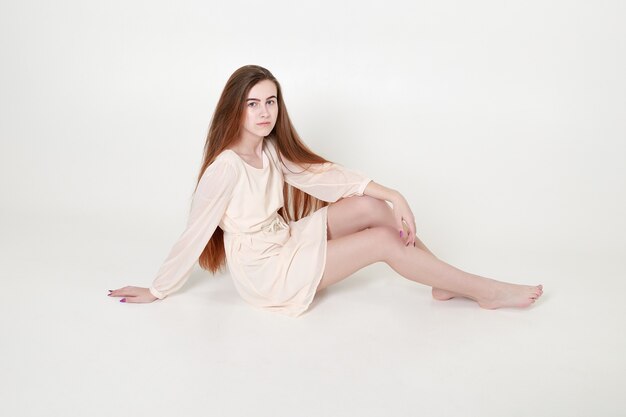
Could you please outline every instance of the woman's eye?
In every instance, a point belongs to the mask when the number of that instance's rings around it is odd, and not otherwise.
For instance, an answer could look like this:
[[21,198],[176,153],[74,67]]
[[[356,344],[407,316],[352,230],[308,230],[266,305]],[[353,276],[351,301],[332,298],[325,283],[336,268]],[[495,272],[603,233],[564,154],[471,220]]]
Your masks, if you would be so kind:
[[248,105],[249,107],[253,107],[256,106],[256,102],[249,102]]
[[275,101],[274,100],[270,100],[266,103],[271,104],[273,104],[271,105],[275,104]]

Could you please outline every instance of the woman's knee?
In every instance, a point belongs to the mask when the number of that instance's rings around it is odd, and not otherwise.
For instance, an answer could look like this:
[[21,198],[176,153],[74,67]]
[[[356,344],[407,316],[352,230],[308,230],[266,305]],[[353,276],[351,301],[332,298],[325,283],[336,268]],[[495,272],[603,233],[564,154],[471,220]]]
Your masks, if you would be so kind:
[[388,204],[384,201],[367,195],[354,197],[354,202],[355,210],[359,215],[368,220],[368,224],[372,227],[386,225],[390,225],[390,219],[392,219],[392,211]]

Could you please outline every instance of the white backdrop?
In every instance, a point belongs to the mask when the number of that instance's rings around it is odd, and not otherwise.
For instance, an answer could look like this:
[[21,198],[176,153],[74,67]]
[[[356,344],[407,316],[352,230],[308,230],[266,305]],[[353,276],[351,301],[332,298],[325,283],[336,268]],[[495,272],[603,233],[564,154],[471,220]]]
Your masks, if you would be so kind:
[[2,211],[57,212],[120,217],[131,222],[139,216],[182,225],[196,177],[209,119],[226,79],[237,67],[254,62],[271,70],[282,84],[286,103],[298,131],[314,150],[335,162],[364,171],[380,183],[403,192],[412,205],[422,234],[435,245],[492,242],[517,249],[531,245],[539,252],[563,251],[580,255],[605,255],[608,262],[625,249],[626,109],[624,3],[616,1],[584,2],[555,1],[497,2],[317,2],[305,5],[294,2],[83,2],[2,2],[2,66],[0,70]]
[[[67,268],[71,257],[87,257],[95,251],[88,243],[107,241],[107,249],[97,255],[136,278],[94,286],[147,285],[185,224],[211,114],[228,76],[243,64],[257,64],[268,68],[280,80],[292,121],[307,144],[323,157],[369,174],[375,181],[403,192],[416,214],[419,235],[434,251],[458,266],[530,284],[559,279],[565,284],[596,288],[600,297],[623,292],[626,269],[626,163],[626,3],[618,0],[580,1],[550,0],[510,1],[312,1],[90,1],[0,0],[0,207],[2,219],[3,285],[16,289],[15,274],[37,261],[51,271]],[[125,234],[134,235],[140,244],[128,247]],[[49,256],[56,243],[68,251]],[[19,240],[25,229],[38,239]],[[43,278],[35,288],[53,285]],[[69,241],[77,233],[87,240]],[[623,359],[614,370],[625,369]]]

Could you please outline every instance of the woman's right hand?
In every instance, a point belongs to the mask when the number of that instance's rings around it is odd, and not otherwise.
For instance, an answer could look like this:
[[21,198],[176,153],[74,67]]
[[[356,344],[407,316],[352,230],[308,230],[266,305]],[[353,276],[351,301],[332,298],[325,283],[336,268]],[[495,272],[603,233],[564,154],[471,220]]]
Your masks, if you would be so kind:
[[127,286],[122,288],[114,290],[108,290],[110,291],[108,295],[112,297],[124,297],[119,302],[140,303],[149,303],[159,299],[150,292],[148,288],[131,286]]

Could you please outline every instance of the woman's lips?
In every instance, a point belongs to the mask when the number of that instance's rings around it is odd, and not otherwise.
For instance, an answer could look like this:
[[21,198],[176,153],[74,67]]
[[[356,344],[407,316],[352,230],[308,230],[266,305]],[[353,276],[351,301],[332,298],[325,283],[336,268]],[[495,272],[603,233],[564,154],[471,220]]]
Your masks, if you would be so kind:
[[257,125],[262,126],[266,126],[272,124],[269,122],[264,122],[262,123],[257,123]]

